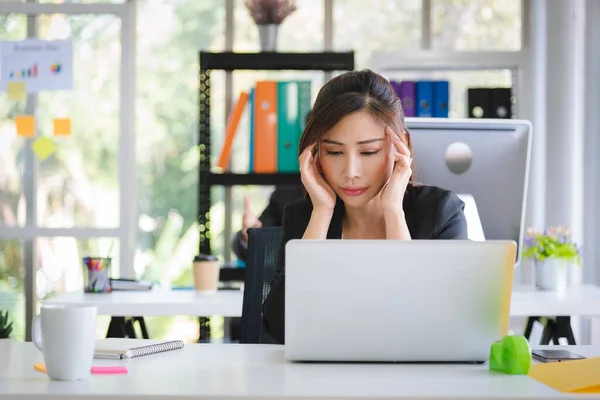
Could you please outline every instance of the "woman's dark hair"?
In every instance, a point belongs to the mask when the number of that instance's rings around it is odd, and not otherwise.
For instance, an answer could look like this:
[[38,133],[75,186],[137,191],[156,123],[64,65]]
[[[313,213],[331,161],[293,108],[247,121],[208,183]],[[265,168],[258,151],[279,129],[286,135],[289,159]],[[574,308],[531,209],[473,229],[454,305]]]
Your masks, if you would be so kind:
[[[391,127],[397,133],[406,132],[407,145],[411,153],[413,152],[410,136],[405,126],[404,115],[401,102],[389,81],[380,75],[370,70],[366,70],[348,72],[334,78],[326,83],[320,90],[314,105],[310,113],[299,143],[299,156],[308,147],[317,142],[345,116],[363,110],[367,111],[376,119]],[[409,181],[414,181],[414,171]]]

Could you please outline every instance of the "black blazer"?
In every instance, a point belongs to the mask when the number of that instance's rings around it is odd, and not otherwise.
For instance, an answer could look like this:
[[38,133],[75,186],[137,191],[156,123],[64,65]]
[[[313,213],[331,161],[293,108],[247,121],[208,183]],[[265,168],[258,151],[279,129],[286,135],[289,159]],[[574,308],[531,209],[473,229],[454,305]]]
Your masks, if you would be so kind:
[[[304,194],[304,188],[300,183],[299,185],[281,186],[275,188],[271,195],[267,206],[258,218],[261,222],[263,227],[276,226],[281,226],[285,208],[288,204],[303,198]],[[242,261],[246,261],[247,257],[247,244],[243,238],[241,231],[237,231],[232,241],[232,248],[237,257]]]
[[[467,239],[467,225],[464,213],[464,204],[456,194],[438,187],[421,185],[415,186],[409,185],[404,196],[403,207],[408,228],[412,239]],[[309,222],[312,211],[312,204],[309,198],[305,198],[289,204],[285,210],[283,220],[283,235],[279,251],[275,277],[271,283],[270,291],[263,305],[263,327],[277,342],[284,343],[285,321],[284,309],[285,299],[285,245],[289,240],[302,238]],[[343,202],[338,198],[327,235],[327,239],[340,239],[342,234],[342,220],[345,212]]]

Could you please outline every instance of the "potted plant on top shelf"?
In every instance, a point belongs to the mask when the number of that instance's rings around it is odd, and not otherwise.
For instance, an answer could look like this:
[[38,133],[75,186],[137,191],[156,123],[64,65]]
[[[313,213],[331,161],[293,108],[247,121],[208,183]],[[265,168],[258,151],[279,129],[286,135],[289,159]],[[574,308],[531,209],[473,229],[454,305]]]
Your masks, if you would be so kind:
[[561,291],[565,290],[568,284],[568,271],[571,266],[581,266],[581,249],[572,239],[569,229],[561,226],[547,228],[543,233],[536,232],[531,228],[527,230],[524,246],[523,257],[532,260],[534,264],[536,287],[542,290]]
[[279,25],[290,15],[297,9],[295,0],[243,0],[252,18],[258,27],[260,43],[262,51],[276,51],[277,35]]

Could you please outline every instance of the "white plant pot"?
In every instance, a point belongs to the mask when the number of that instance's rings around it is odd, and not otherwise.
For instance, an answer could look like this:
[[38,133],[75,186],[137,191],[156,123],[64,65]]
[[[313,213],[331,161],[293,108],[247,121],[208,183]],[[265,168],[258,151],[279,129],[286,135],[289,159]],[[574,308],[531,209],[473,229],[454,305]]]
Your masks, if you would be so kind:
[[12,347],[13,341],[13,339],[11,338],[0,338],[0,354],[3,354],[4,351],[10,351]]
[[0,339],[0,379],[8,376],[10,360],[12,351],[13,341],[12,337],[7,339]]
[[260,24],[258,26],[259,36],[261,51],[270,52],[275,52],[277,45],[277,36],[279,25],[275,24]]
[[542,261],[535,262],[535,277],[536,287],[541,290],[554,291],[561,292],[566,290],[568,285],[568,277],[570,262],[564,260],[548,258]]

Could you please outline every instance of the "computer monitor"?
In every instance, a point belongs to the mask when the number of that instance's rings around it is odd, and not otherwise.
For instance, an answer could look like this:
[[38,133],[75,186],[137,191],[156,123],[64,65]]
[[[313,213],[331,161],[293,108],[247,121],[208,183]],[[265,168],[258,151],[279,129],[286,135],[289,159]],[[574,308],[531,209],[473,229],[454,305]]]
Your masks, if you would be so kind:
[[520,263],[525,221],[532,127],[529,121],[515,120],[498,120],[406,118],[407,125],[413,146],[416,179],[424,184],[433,185],[452,190],[458,194],[471,195],[475,201],[486,240],[514,240],[518,246],[516,264]]

